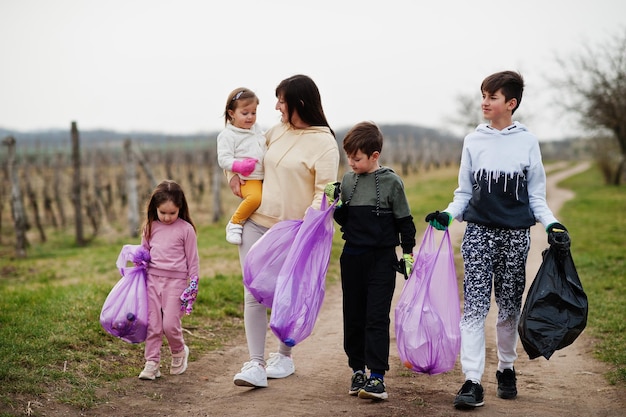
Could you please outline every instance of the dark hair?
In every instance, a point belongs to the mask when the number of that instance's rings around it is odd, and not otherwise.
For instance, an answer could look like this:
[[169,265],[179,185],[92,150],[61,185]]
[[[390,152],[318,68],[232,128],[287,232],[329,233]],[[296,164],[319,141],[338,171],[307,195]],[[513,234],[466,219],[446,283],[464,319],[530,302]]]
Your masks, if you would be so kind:
[[151,230],[152,222],[158,219],[157,207],[170,200],[179,210],[178,217],[190,223],[195,230],[195,226],[189,214],[189,208],[183,191],[180,185],[171,180],[164,180],[155,188],[146,206],[147,213],[143,230],[144,236],[148,241],[151,236]]
[[276,97],[285,101],[288,111],[288,122],[292,125],[292,116],[295,110],[303,122],[311,126],[324,126],[328,127],[333,135],[336,135],[330,127],[323,110],[320,93],[316,85],[312,79],[305,75],[295,75],[280,82],[276,89]]
[[254,92],[244,87],[240,87],[232,91],[228,96],[224,112],[225,126],[231,119],[229,115],[229,110],[235,111],[240,104],[245,106],[254,101],[256,101],[257,105],[261,102],[259,100]]
[[481,92],[486,92],[490,94],[494,94],[501,89],[506,101],[508,101],[514,97],[517,101],[517,105],[512,111],[513,114],[521,103],[524,87],[524,81],[522,76],[518,72],[510,71],[504,71],[495,73],[485,78],[481,85]]
[[343,141],[343,148],[348,156],[352,156],[360,151],[369,157],[376,151],[381,152],[383,144],[383,134],[377,125],[372,122],[360,122],[351,128],[347,133]]

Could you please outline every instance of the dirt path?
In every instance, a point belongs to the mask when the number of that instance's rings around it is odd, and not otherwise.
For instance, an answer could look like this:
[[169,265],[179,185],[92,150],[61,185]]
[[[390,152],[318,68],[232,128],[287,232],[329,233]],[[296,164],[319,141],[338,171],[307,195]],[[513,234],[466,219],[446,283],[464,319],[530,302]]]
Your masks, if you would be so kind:
[[[268,389],[251,389],[234,386],[232,377],[248,358],[243,335],[225,350],[194,358],[186,373],[178,378],[166,375],[154,382],[140,381],[134,378],[124,381],[125,392],[109,393],[110,402],[81,414],[85,416],[301,416],[411,416],[415,415],[456,416],[468,413],[453,409],[452,401],[463,380],[458,361],[455,370],[442,375],[430,376],[411,373],[400,364],[394,337],[391,346],[390,370],[386,377],[389,399],[382,402],[373,402],[346,395],[351,374],[342,346],[341,288],[336,284],[327,288],[326,298],[313,334],[294,349],[296,374],[282,380],[270,380]],[[585,333],[572,345],[554,354],[550,361],[541,358],[530,361],[520,343],[518,347],[519,359],[516,364],[519,394],[517,400],[500,400],[495,395],[495,373],[497,364],[494,333],[496,309],[495,304],[488,317],[486,370],[483,380],[485,391],[485,406],[473,411],[484,416],[626,416],[625,390],[610,386],[602,376],[608,367],[592,358],[593,343]],[[572,193],[554,188],[554,184],[566,177],[587,168],[585,163],[550,176],[548,194],[550,207],[556,212]],[[539,225],[532,228],[532,245],[528,263],[528,279],[533,280],[541,262],[541,251],[547,246],[545,233]],[[456,222],[451,228],[453,240],[459,242],[464,226]],[[276,350],[276,340],[269,331],[267,353]],[[399,278],[396,293],[399,297],[404,280]],[[46,415],[75,415],[59,413]]]

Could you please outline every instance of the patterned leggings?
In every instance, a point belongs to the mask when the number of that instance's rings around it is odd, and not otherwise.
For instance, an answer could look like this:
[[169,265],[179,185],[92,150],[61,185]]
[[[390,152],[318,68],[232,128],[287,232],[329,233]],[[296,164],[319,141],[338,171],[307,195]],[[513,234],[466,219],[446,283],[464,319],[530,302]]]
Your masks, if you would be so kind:
[[498,314],[496,328],[498,360],[498,369],[512,368],[517,357],[516,348],[518,337],[517,328],[519,320],[526,276],[525,271],[527,257],[530,246],[530,229],[496,229],[468,222],[462,243],[461,250],[464,261],[464,309],[461,321],[461,365],[466,378],[480,383],[485,365],[485,320],[490,308],[492,285],[494,290],[495,300],[498,307]]

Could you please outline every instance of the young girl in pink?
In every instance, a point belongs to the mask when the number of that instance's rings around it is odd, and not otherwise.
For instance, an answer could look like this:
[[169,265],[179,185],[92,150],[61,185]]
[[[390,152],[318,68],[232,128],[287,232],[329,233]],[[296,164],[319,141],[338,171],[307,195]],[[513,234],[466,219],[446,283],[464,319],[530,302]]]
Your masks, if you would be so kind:
[[196,230],[189,213],[188,205],[182,188],[174,181],[167,180],[160,183],[155,189],[147,205],[147,214],[142,234],[142,244],[150,253],[151,259],[147,268],[148,320],[147,336],[145,343],[145,367],[139,375],[139,379],[150,380],[160,377],[160,358],[163,336],[167,339],[171,354],[170,374],[176,375],[181,374],[187,369],[189,350],[184,341],[181,321],[183,314],[190,314],[197,292],[199,265]]

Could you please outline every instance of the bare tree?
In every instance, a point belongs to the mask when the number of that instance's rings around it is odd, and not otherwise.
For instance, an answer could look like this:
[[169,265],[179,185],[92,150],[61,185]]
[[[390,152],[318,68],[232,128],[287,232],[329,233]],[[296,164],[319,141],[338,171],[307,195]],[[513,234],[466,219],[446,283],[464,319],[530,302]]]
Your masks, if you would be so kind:
[[86,241],[84,237],[82,213],[81,186],[81,166],[80,143],[79,134],[76,122],[71,122],[71,129],[72,151],[73,178],[72,189],[72,198],[75,214],[75,218],[76,242],[77,246],[81,247],[86,245]]
[[604,130],[609,132],[617,140],[621,153],[614,172],[611,178],[606,181],[615,185],[620,185],[624,172],[626,161],[626,26],[606,42],[602,42],[595,45],[584,45],[580,53],[567,58],[557,58],[557,62],[563,70],[557,79],[551,80],[557,87],[563,87],[558,91],[565,91],[570,94],[566,99],[560,98],[557,103],[566,111],[579,116],[581,125],[592,131]]
[[61,153],[57,153],[55,160],[54,167],[54,178],[52,187],[56,205],[59,215],[60,222],[61,226],[65,226],[66,220],[64,205],[61,192],[63,179],[62,170],[64,165],[63,160],[63,156]]
[[457,113],[449,119],[450,123],[458,126],[465,131],[469,132],[475,129],[478,124],[486,122],[483,117],[479,99],[481,95],[477,94],[458,94],[456,98],[457,109]]
[[213,201],[212,222],[214,223],[218,222],[221,217],[224,213],[221,196],[222,183],[224,176],[223,170],[219,167],[218,163],[208,164],[213,167],[211,174],[212,193]]
[[131,144],[130,147],[133,153],[134,158],[136,159],[145,173],[149,181],[151,188],[157,188],[158,182],[152,171],[148,162],[139,148]]
[[22,196],[19,184],[19,180],[15,163],[15,139],[12,137],[6,137],[2,142],[8,147],[8,175],[12,185],[11,190],[11,204],[16,236],[16,258],[26,258],[26,249],[28,245],[26,234],[28,228],[28,224]]
[[126,194],[128,197],[128,217],[130,237],[135,238],[139,236],[139,209],[137,185],[137,180],[135,164],[135,155],[132,150],[132,146],[130,138],[124,141],[124,147],[126,158],[125,168],[126,178]]
[[41,242],[46,242],[47,240],[43,225],[41,218],[38,199],[35,190],[32,185],[30,175],[23,173],[23,182],[25,185],[26,195],[30,204],[32,211],[32,217],[39,234]]

